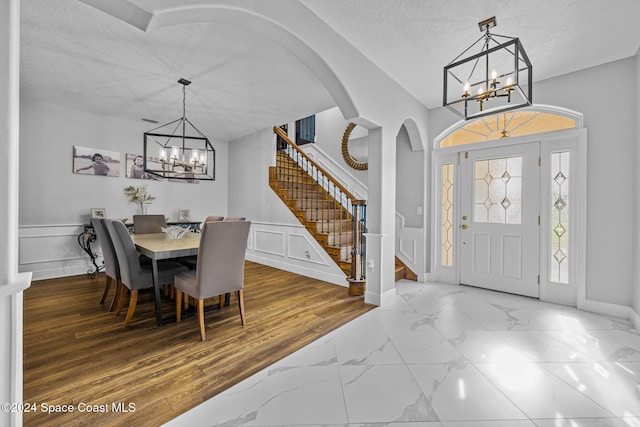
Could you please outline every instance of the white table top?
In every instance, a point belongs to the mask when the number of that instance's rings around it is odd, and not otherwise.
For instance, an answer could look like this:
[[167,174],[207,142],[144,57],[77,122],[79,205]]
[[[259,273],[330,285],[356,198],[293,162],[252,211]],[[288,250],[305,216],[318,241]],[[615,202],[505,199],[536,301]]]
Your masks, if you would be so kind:
[[200,241],[200,234],[191,232],[186,232],[182,239],[172,240],[164,233],[135,234],[131,235],[133,241],[139,251],[150,258],[155,259],[163,259],[180,257],[192,255],[197,255]]

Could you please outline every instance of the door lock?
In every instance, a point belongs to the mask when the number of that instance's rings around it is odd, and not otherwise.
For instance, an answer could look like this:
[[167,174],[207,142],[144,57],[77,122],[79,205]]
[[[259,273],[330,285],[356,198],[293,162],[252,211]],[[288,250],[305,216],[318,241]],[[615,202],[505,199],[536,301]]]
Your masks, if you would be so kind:
[[467,220],[467,216],[465,215],[463,215],[462,218],[462,220]]

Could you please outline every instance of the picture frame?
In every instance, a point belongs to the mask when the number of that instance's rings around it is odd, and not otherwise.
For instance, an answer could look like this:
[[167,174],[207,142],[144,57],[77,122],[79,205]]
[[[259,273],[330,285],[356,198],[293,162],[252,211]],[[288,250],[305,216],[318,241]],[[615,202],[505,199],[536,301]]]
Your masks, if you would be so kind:
[[106,218],[106,212],[105,208],[91,208],[91,218]]
[[121,164],[120,153],[118,152],[102,149],[77,146],[73,146],[73,173],[85,175],[89,175],[115,177],[119,177]]
[[190,219],[190,209],[180,209],[178,215],[178,221],[189,221]]

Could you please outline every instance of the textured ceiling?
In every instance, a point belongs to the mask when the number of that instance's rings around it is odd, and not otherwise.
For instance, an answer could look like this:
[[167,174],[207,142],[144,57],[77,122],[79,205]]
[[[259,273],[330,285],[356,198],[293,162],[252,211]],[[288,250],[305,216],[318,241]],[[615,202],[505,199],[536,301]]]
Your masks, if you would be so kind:
[[[299,59],[282,47],[253,33],[229,25],[197,24],[161,28],[145,32],[77,0],[29,0],[21,3],[21,92],[24,97],[102,114],[136,120],[147,118],[165,122],[178,118],[182,112],[182,91],[176,80],[182,76],[194,82],[187,89],[187,117],[211,139],[227,140],[324,110],[335,105],[325,88]],[[495,15],[499,25],[491,32],[520,38],[533,64],[534,81],[635,55],[640,43],[640,0],[500,0],[301,0],[304,4],[426,106],[435,107],[441,103],[442,68],[481,35],[476,22]],[[140,20],[164,8],[189,4],[190,0],[130,0],[125,12],[131,21]],[[111,0],[86,0],[112,6]]]

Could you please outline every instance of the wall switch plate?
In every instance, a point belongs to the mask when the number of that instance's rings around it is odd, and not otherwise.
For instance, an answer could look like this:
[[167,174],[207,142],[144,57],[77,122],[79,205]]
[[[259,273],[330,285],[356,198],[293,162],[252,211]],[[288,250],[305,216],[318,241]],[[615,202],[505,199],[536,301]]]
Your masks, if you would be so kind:
[[416,214],[420,216],[421,215],[423,214],[423,208],[422,206],[418,206],[416,210]]

